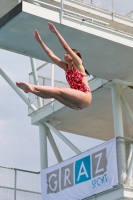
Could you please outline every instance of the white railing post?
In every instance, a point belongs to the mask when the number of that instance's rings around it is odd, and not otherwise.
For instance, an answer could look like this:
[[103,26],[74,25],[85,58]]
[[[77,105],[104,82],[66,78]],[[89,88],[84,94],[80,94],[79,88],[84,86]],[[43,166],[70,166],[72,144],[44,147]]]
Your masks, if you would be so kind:
[[62,25],[63,13],[63,1],[65,0],[61,0],[61,4],[60,17],[60,22]]
[[[39,85],[37,73],[36,69],[35,60],[32,58],[30,58],[32,70],[34,82],[35,85]],[[42,106],[42,101],[41,97],[37,97],[38,102],[38,106],[40,109],[43,105]]]
[[[51,86],[54,87],[54,64],[51,64]],[[53,98],[51,98],[51,101],[53,101]]]
[[51,86],[54,86],[54,64],[51,64]]
[[112,0],[112,21],[114,18],[114,0]]
[[14,200],[16,200],[16,194],[17,182],[17,170],[15,168],[14,175]]

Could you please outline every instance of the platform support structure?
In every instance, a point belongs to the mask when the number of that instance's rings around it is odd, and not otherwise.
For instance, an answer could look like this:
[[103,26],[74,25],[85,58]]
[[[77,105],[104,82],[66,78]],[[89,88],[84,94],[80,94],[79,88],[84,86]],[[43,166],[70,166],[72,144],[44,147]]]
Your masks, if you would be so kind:
[[130,181],[130,178],[132,173],[133,165],[133,146],[131,146],[130,153],[131,155],[128,167],[127,171],[127,175],[125,183],[127,186]]
[[5,80],[12,88],[19,96],[33,111],[37,110],[37,109],[34,105],[29,102],[29,101],[26,97],[20,90],[11,80],[4,72],[1,68],[0,70],[0,74]]
[[47,137],[46,126],[44,124],[40,124],[39,127],[40,144],[40,158],[41,170],[46,168],[48,167],[48,163],[47,150]]
[[[121,136],[119,137],[124,137],[123,125],[122,112],[121,103],[120,88],[119,84],[115,83],[113,83],[111,87],[112,97],[113,114],[114,122],[114,129],[115,137]],[[124,184],[124,183],[126,176],[126,159],[125,148],[125,144],[123,139],[119,139],[121,140],[118,140],[117,149],[118,168],[118,173],[120,184]]]
[[[126,185],[130,184],[129,185],[133,182],[133,181],[131,177],[132,177],[133,160],[133,147],[130,143],[130,152],[127,164],[127,174],[125,182]],[[133,126],[133,114],[128,102],[124,93],[122,89],[120,87],[121,99],[122,103],[128,118],[129,118],[130,121],[132,126]]]
[[49,128],[47,128],[47,136],[48,138],[54,153],[55,153],[56,159],[57,159],[59,163],[63,161],[59,151],[53,137]]
[[113,109],[114,125],[114,132],[116,137],[119,136],[124,137],[123,126],[122,114],[121,103],[120,93],[119,84],[116,84],[114,83],[111,88],[112,94],[112,101]]
[[52,135],[50,129],[64,142],[77,154],[81,153],[81,151],[74,145],[62,134],[50,124],[47,122],[43,123],[45,124],[41,123],[40,122],[39,127],[40,143],[40,156],[41,166],[41,170],[42,170],[48,167],[48,163],[47,146],[47,136],[48,138],[55,155],[58,162],[62,162],[63,161],[59,151]]
[[[133,83],[131,82],[121,80],[117,79],[114,79],[113,82],[114,83],[120,84],[119,89],[121,100],[123,107],[128,118],[131,123],[131,124],[133,128],[133,114],[132,110],[129,105],[128,101],[125,95],[123,89],[122,91],[122,86],[124,86],[124,88],[129,86],[129,87],[133,86]],[[131,142],[125,142],[125,151],[127,156],[126,157],[126,164],[125,162],[126,168],[126,173],[127,173],[124,183],[127,185],[132,185],[133,183],[132,174],[133,174],[132,170],[133,166],[133,147]]]
[[47,148],[47,138],[48,138],[54,153],[58,162],[62,162],[63,161],[59,151],[52,135],[50,130],[54,131],[52,132],[54,133],[73,150],[76,154],[80,154],[82,152],[73,144],[62,134],[54,127],[49,123],[47,122],[43,123],[45,124],[40,124],[39,126],[40,142],[40,154],[41,166],[41,170],[46,168],[48,167],[48,163]]
[[121,99],[126,113],[133,127],[133,114],[131,109],[129,105],[125,95],[122,89],[120,88],[121,95]]
[[49,123],[47,122],[43,123],[49,128],[63,141],[77,154],[80,154],[82,152],[73,144],[62,134],[54,127]]

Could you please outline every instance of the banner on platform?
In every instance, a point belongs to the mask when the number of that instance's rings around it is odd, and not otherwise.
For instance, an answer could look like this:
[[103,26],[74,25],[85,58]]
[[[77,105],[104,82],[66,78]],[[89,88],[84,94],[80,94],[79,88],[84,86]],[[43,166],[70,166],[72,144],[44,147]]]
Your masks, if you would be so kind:
[[117,162],[116,155],[116,139],[111,139],[113,140],[108,141],[79,155],[60,163],[56,165],[41,171],[41,176],[42,196],[42,200],[73,200],[82,199],[101,192],[109,189],[118,184]]

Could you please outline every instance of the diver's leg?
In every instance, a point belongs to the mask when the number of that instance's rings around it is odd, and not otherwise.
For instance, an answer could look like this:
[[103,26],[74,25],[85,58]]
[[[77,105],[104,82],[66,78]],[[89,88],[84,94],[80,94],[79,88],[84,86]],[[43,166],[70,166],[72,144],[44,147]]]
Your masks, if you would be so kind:
[[50,97],[59,100],[62,104],[64,99],[66,103],[67,102],[73,105],[74,106],[84,108],[88,106],[91,102],[91,94],[90,92],[86,92],[86,93],[81,91],[69,88],[57,87],[48,86],[44,86],[32,85],[27,83],[22,82],[16,83],[18,87],[19,87],[25,91],[26,93],[31,92],[37,95],[38,92],[40,92],[44,94],[45,95],[52,96]]

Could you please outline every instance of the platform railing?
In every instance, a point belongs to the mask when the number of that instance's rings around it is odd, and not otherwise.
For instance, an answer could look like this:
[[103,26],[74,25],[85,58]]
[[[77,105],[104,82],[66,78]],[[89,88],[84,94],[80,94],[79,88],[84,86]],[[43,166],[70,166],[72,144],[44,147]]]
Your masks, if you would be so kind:
[[[102,9],[106,10],[112,13],[112,15],[114,14],[118,14],[123,16],[126,17],[133,19],[133,1],[131,0],[99,0],[57,0],[54,2],[58,3],[56,2],[60,3],[60,7],[56,6],[52,6],[51,8],[59,10],[57,9],[59,9],[61,13],[61,17],[62,17],[62,13],[68,11],[63,8],[63,4],[69,4],[69,5],[73,2],[77,2],[77,4],[86,4]],[[27,1],[34,4],[41,6],[49,6],[47,5],[49,4],[42,0],[25,0]]]
[[[44,86],[53,86],[57,87],[55,86],[64,87],[69,87],[68,83],[61,81],[55,79],[51,77],[51,78],[46,77],[39,75],[38,74],[38,79],[39,85]],[[31,93],[28,94],[28,98],[31,104],[31,101],[37,109],[38,107],[39,109],[38,105],[37,96]],[[54,99],[46,99],[42,98],[42,106],[44,106],[50,103],[50,102],[56,100]],[[29,83],[33,84],[34,83],[32,74],[30,74],[29,77]],[[32,113],[33,111],[29,106],[28,109],[28,114]]]
[[41,200],[41,185],[40,176],[40,172],[35,172],[29,171],[13,168],[6,167],[0,166],[0,199],[3,200],[34,200]]
[[84,3],[87,3],[92,5],[96,7],[110,11],[112,13],[118,14],[123,16],[132,18],[132,15],[129,13],[133,11],[133,1],[129,0],[107,0],[109,1],[105,0],[83,0]]

